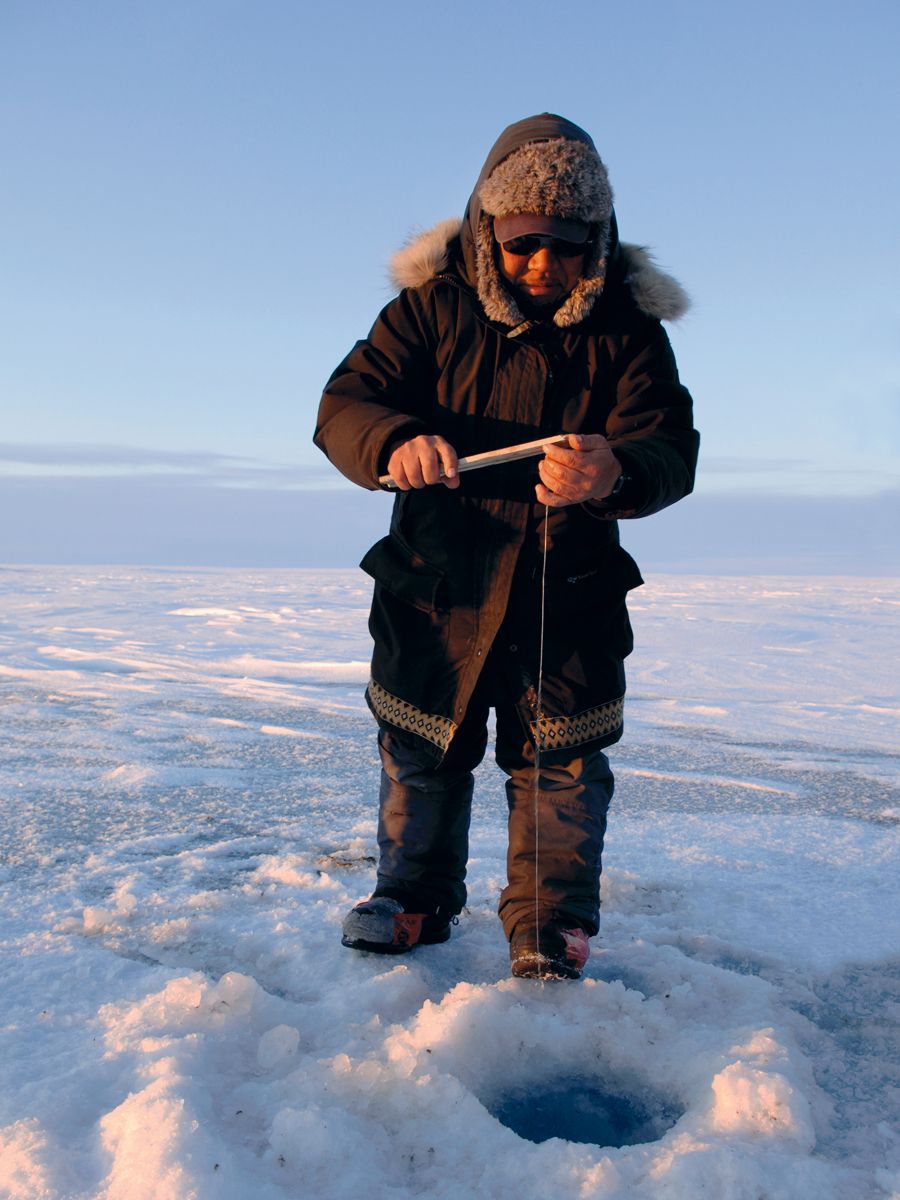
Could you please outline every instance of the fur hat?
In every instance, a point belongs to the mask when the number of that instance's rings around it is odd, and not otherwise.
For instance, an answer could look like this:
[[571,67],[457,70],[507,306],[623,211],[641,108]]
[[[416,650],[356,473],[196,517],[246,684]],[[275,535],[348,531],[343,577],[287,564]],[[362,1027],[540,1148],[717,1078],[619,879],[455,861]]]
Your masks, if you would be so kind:
[[586,318],[605,283],[607,249],[613,208],[613,195],[605,166],[591,143],[561,137],[528,142],[518,147],[494,167],[476,191],[481,210],[476,239],[477,284],[479,297],[489,319],[516,326],[525,319],[496,267],[493,218],[528,213],[586,222],[592,226],[594,234],[581,278],[552,319],[563,328]]
[[585,143],[561,138],[528,143],[515,150],[496,166],[479,188],[482,210],[494,218],[524,213],[578,220],[593,224],[608,223],[612,209],[613,198],[606,168],[593,148]]

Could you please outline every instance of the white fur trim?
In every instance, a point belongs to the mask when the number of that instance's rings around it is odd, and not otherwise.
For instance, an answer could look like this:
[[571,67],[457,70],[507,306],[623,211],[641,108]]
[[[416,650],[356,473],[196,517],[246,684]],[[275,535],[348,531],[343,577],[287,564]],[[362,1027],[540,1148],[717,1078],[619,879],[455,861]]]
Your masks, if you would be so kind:
[[[676,279],[659,268],[646,247],[622,242],[621,247],[626,267],[626,281],[639,308],[646,314],[659,320],[676,321],[690,308],[690,298]],[[396,253],[390,261],[391,280],[398,289],[422,286],[446,268],[449,242],[460,232],[461,222],[459,218],[449,218],[422,232],[413,235],[409,243]]]
[[680,283],[672,276],[661,270],[646,247],[622,242],[621,247],[626,265],[626,281],[639,308],[646,314],[660,320],[677,321],[690,309],[690,298]]
[[391,280],[399,288],[420,286],[444,270],[447,265],[447,251],[449,243],[460,231],[461,221],[457,218],[449,218],[424,231],[415,232],[405,246],[392,256],[389,267]]

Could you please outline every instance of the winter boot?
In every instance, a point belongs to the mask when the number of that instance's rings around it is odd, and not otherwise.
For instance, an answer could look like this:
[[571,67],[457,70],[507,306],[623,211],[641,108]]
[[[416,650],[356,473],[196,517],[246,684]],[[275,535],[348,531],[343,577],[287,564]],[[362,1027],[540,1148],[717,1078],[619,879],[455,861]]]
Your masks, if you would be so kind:
[[343,923],[342,945],[350,948],[384,954],[405,953],[417,945],[442,943],[449,939],[451,918],[434,913],[407,912],[398,899],[377,893],[356,905],[347,915]]
[[513,932],[510,944],[511,973],[516,977],[554,980],[579,978],[589,955],[588,935],[581,927],[565,918],[545,919],[539,923],[520,923]]

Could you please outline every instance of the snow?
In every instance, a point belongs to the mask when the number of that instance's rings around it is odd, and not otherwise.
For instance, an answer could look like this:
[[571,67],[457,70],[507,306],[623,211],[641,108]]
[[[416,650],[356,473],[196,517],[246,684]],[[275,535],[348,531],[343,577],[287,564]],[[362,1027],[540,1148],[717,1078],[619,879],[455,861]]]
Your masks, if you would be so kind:
[[[0,675],[4,754],[0,764],[0,1195],[23,1200],[227,1200],[370,1196],[674,1200],[879,1200],[900,1195],[897,1071],[900,1015],[897,741],[900,581],[887,579],[657,577],[632,596],[637,649],[630,662],[625,741],[610,753],[618,779],[605,858],[602,929],[581,984],[512,981],[495,908],[506,862],[503,778],[490,762],[479,770],[467,907],[450,942],[395,959],[351,953],[338,943],[342,913],[371,887],[375,853],[376,758],[365,701],[368,583],[358,571],[16,568],[0,569]],[[644,1140],[613,1146],[603,1134],[631,1112]],[[550,1120],[564,1136],[530,1140]]]

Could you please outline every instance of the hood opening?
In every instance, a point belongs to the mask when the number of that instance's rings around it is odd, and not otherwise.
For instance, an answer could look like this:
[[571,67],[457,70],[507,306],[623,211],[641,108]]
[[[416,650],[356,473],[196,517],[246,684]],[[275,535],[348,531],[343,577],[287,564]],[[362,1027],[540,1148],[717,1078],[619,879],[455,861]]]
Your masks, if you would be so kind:
[[491,218],[529,212],[579,219],[590,224],[594,232],[591,249],[575,287],[551,315],[556,326],[566,327],[586,319],[604,288],[608,265],[618,246],[611,189],[606,170],[588,133],[573,123],[557,115],[545,113],[519,121],[505,129],[489,152],[467,207],[460,234],[463,273],[475,290],[489,319],[517,328],[527,317],[498,269]]

